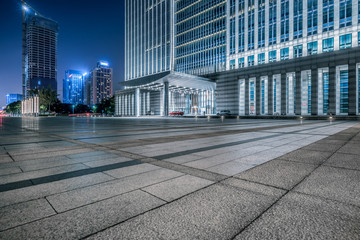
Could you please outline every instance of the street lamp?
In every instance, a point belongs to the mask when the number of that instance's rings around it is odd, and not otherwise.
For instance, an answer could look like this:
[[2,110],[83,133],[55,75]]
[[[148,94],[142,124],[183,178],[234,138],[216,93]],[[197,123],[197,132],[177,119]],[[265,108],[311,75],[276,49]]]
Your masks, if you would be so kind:
[[73,111],[73,115],[74,113],[74,111],[75,105],[72,105]]

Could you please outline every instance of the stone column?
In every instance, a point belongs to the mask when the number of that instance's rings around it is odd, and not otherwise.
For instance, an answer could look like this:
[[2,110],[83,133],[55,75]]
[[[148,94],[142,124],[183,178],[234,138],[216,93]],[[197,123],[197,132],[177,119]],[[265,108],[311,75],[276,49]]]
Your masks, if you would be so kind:
[[315,65],[315,67],[312,67],[311,72],[311,115],[317,115],[318,113],[318,69]]
[[357,91],[356,86],[357,85],[356,82],[357,79],[356,74],[356,63],[351,60],[349,61],[351,61],[348,66],[348,94],[349,92],[348,98],[349,104],[348,115],[356,115],[356,91]]
[[281,84],[281,110],[280,115],[286,114],[286,85],[287,87],[286,79],[287,75],[286,77],[286,72],[282,72],[281,75],[281,82],[280,80]]
[[299,69],[297,69],[295,73],[295,75],[296,89],[294,99],[295,97],[295,114],[297,115],[301,115],[301,111],[302,101],[301,102],[302,96],[302,85],[301,70]]
[[164,83],[163,98],[163,114],[164,116],[168,116],[169,114],[169,83],[167,82]]
[[134,102],[135,108],[135,116],[138,117],[142,114],[140,113],[141,107],[141,101],[140,88],[136,88],[135,93],[135,104]]
[[273,86],[273,76],[272,74],[268,74],[268,115],[272,115],[273,114],[273,110],[274,108],[273,106],[274,102],[273,95],[274,97]]

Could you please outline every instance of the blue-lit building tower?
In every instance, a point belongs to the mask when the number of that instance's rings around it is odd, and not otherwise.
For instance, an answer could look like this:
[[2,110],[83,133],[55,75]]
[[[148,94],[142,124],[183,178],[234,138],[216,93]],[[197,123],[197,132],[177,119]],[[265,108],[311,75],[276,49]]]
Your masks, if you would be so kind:
[[39,13],[29,5],[22,0],[23,6],[22,40],[23,44],[22,62],[23,72],[22,80],[23,94],[24,98],[28,98],[30,90],[50,87],[50,88],[57,91],[57,44],[58,24],[54,21],[45,17]]
[[85,74],[79,71],[73,70],[68,70],[66,71],[65,72],[65,77],[63,81],[63,103],[76,104],[85,104],[85,78],[84,80]]
[[6,105],[7,105],[14,102],[21,101],[23,97],[21,94],[6,94]]

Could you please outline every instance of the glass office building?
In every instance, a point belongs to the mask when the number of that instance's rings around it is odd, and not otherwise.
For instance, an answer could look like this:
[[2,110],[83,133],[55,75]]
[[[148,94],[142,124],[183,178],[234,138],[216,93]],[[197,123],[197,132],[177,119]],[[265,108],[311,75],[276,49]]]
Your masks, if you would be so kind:
[[[142,100],[137,98],[136,88],[145,89],[150,92],[156,88],[159,92],[158,96],[150,98],[148,106],[160,104],[159,109],[168,109],[171,104],[178,110],[185,109],[174,103],[186,101],[168,94],[172,91],[179,93],[181,88],[193,93],[202,91],[205,96],[212,96],[210,100],[206,97],[204,102],[210,102],[211,112],[205,103],[205,114],[211,114],[223,110],[230,110],[233,114],[244,115],[325,115],[329,114],[346,115],[357,115],[360,110],[359,102],[360,96],[359,77],[360,7],[358,0],[193,0],[164,1],[146,0],[126,0],[126,80],[133,80],[125,83],[127,94],[131,95],[125,103],[135,109]],[[214,85],[205,90],[201,85],[209,86],[209,81]],[[119,107],[125,100],[118,99]],[[200,113],[197,111],[187,111],[187,113]],[[167,115],[168,111],[158,112]],[[141,115],[134,110],[132,114]],[[128,115],[119,111],[119,115]],[[192,107],[198,107],[196,102]]]
[[91,70],[87,75],[83,75],[85,78],[85,104],[89,105],[100,104],[103,100],[113,97],[113,88],[112,84],[113,80],[113,70],[110,65],[107,61],[98,61],[96,67]]
[[30,90],[50,87],[50,88],[57,91],[57,44],[58,24],[54,21],[43,16],[35,10],[29,4],[23,3],[22,42],[22,69],[23,67],[22,80],[23,94],[24,98],[29,97]]
[[85,73],[79,72],[81,71],[72,70],[68,70],[66,71],[65,72],[65,77],[63,81],[63,103],[74,104],[85,104]]
[[21,94],[6,94],[6,105],[10,105],[9,104],[14,102],[21,101],[23,97]]

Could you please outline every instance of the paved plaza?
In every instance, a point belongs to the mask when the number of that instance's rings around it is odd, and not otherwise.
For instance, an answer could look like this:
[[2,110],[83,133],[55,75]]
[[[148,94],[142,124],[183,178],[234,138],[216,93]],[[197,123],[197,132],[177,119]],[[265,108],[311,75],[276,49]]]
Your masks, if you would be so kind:
[[311,121],[260,119],[240,119],[198,118],[78,118],[51,117],[47,118],[0,118],[0,239],[210,239],[360,239],[360,123],[355,121]]

